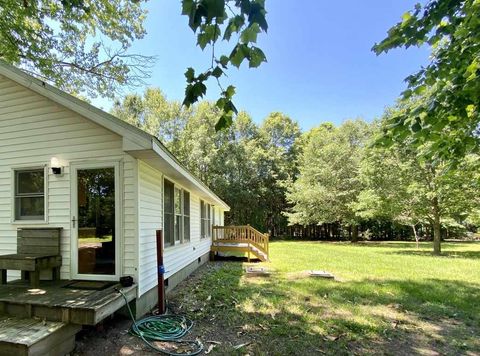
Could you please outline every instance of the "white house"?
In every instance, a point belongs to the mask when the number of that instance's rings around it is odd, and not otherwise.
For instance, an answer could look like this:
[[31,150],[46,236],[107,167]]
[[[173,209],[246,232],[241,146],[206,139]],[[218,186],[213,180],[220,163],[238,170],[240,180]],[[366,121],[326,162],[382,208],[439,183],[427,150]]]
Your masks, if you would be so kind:
[[[229,210],[229,206],[192,174],[154,137],[5,63],[0,62],[0,254],[16,253],[17,229],[28,227],[62,227],[61,244],[62,267],[60,271],[62,279],[118,281],[121,276],[132,276],[137,286],[137,315],[156,304],[157,269],[156,246],[156,230],[163,230],[165,250],[164,257],[167,282],[169,289],[208,258],[211,246],[211,225],[223,225],[224,212]],[[18,278],[19,272],[9,271],[8,279]]]

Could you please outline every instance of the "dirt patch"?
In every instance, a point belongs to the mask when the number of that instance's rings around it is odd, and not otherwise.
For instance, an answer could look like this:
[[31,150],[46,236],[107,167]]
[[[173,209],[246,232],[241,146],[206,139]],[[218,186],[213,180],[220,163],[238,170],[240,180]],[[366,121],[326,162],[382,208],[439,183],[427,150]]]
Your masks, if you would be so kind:
[[[158,355],[159,353],[152,350],[142,342],[139,338],[129,334],[129,329],[132,322],[129,318],[117,315],[94,327],[85,327],[77,336],[75,349],[71,356],[100,355],[98,354],[109,355],[135,356],[144,355]],[[246,351],[255,345],[255,340],[246,337],[247,330],[239,328],[232,330],[222,323],[218,315],[212,315],[194,319],[195,324],[188,337],[189,340],[200,340],[204,346],[204,351],[213,354],[226,347],[230,349],[237,347],[238,351]],[[198,287],[198,283],[205,274],[211,273],[221,268],[225,262],[206,263],[175,288],[167,297],[167,307],[170,313],[181,314],[201,313],[203,304],[186,295]]]

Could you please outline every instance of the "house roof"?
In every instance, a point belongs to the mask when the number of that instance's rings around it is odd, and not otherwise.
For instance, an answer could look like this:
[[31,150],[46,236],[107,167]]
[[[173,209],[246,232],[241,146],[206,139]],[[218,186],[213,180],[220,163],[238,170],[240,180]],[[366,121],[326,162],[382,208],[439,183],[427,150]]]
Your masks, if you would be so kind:
[[40,80],[5,62],[0,59],[0,74],[37,93],[73,111],[122,137],[124,151],[144,161],[155,168],[159,169],[169,177],[192,190],[202,198],[209,201],[225,210],[230,210],[229,206],[221,199],[205,184],[185,167],[157,138],[130,124],[98,108]]

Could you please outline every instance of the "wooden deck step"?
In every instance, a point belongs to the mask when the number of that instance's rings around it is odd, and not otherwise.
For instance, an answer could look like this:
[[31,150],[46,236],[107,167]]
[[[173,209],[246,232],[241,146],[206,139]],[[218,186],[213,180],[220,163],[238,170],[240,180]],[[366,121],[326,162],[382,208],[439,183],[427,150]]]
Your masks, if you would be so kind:
[[40,355],[57,356],[62,356],[72,351],[75,346],[75,335],[81,328],[81,326],[59,322],[44,321],[38,318],[20,318],[9,316],[0,316],[0,356],[14,355],[15,356]]
[[211,249],[212,253],[221,252],[240,252],[247,253],[248,262],[252,254],[263,262],[269,261],[269,235],[261,233],[250,225],[245,225],[243,226],[213,226],[213,233]]
[[[29,318],[36,317],[52,321],[57,321],[82,325],[95,325],[124,306],[125,302],[123,298],[114,288],[121,288],[121,285],[115,285],[102,290],[92,290],[65,288],[69,281],[42,281],[40,288],[33,289],[25,285],[20,281],[14,281],[0,287],[0,314],[4,314],[22,318]],[[129,302],[136,298],[136,284],[122,289]]]
[[231,242],[215,241],[211,247],[211,251],[218,252],[241,252],[246,253],[250,252],[251,253],[263,262],[268,261],[268,256],[262,251],[258,248],[252,245],[247,243],[235,242]]

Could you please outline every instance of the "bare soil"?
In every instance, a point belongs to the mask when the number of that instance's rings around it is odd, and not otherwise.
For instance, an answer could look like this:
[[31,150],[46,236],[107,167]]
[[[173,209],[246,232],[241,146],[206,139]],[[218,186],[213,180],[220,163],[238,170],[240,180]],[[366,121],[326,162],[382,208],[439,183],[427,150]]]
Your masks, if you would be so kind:
[[[132,323],[131,319],[120,315],[115,315],[94,327],[85,327],[77,336],[75,349],[71,356],[98,355],[120,355],[124,356],[133,355],[158,355],[159,353],[150,349],[141,339],[128,333]],[[195,324],[190,333],[188,339],[193,340],[199,340],[204,346],[204,354],[221,344],[229,344],[233,347],[244,344],[246,348],[251,341],[244,338],[239,330],[230,330],[223,327],[221,322],[207,317],[198,320],[194,320]],[[179,291],[195,289],[198,281],[206,274],[221,267],[224,262],[206,263],[185,280],[178,285],[167,297],[167,305],[169,313],[184,314],[187,310],[191,313],[196,312],[195,308],[201,308],[193,299],[186,300],[185,295]]]

